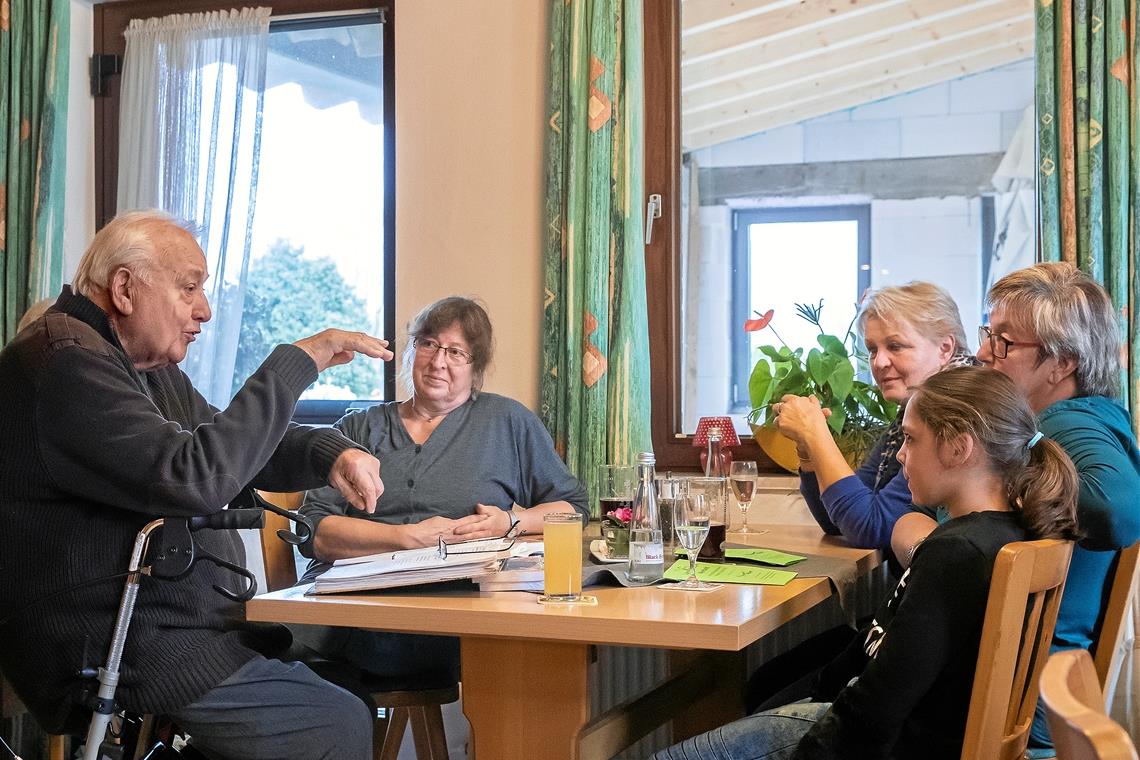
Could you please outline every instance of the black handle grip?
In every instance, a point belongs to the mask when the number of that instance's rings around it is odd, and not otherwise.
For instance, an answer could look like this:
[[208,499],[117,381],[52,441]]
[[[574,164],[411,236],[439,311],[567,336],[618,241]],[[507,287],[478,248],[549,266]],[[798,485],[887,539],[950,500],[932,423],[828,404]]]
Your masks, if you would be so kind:
[[260,509],[228,509],[204,516],[197,516],[189,518],[189,527],[192,532],[203,528],[228,530],[237,529],[261,529],[264,524],[264,512]]

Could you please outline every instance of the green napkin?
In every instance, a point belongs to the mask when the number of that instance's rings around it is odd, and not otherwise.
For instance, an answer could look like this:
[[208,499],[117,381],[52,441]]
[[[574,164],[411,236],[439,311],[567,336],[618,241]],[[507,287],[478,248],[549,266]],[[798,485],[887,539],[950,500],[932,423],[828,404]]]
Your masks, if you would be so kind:
[[[796,577],[796,572],[736,564],[696,562],[697,579],[708,582],[783,586]],[[668,580],[682,581],[688,578],[688,560],[678,560],[664,572],[664,578]]]
[[[772,549],[754,548],[729,548],[724,551],[727,559],[740,559],[770,565],[785,567],[807,559],[803,556],[787,553]],[[684,548],[678,547],[674,552],[679,556],[688,556]]]

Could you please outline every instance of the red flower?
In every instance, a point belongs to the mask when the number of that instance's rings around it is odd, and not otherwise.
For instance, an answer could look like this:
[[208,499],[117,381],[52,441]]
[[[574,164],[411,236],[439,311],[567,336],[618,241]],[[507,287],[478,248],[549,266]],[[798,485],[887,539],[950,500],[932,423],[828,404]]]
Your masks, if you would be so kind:
[[[752,319],[746,320],[743,327],[744,331],[749,332],[759,331],[768,326],[774,314],[774,310],[770,309],[757,319]],[[759,312],[754,312],[758,314]]]

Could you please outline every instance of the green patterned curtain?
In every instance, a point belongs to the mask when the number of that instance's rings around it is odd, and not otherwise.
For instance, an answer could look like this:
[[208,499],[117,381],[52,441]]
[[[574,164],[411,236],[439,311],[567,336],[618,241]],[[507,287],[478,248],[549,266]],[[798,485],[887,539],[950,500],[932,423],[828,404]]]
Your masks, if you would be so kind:
[[585,483],[596,513],[596,466],[603,463],[631,463],[637,451],[651,451],[648,342],[643,235],[643,195],[642,0],[550,0],[548,120],[546,142],[546,225],[541,414],[569,468]]
[[0,124],[4,125],[0,141],[0,266],[3,278],[0,290],[0,342],[6,343],[14,335],[21,314],[35,301],[58,293],[62,282],[64,257],[63,244],[64,193],[68,83],[70,3],[66,0],[0,0]]
[[1121,330],[1129,346],[1121,398],[1132,410],[1134,428],[1140,420],[1139,409],[1130,403],[1138,391],[1138,334],[1133,307],[1138,293],[1131,273],[1135,252],[1134,225],[1130,215],[1137,199],[1140,165],[1135,156],[1138,120],[1132,83],[1136,74],[1135,43],[1135,0],[1036,0],[1037,113],[1039,150],[1038,185],[1040,258],[1045,261],[1067,260],[1075,264],[1105,286],[1118,310]]

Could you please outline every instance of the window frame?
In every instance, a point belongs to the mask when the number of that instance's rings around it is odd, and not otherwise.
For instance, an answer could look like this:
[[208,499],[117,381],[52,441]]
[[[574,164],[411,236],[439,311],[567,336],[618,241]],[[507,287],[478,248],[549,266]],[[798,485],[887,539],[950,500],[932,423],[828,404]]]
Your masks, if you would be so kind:
[[752,409],[747,393],[748,381],[755,358],[751,355],[749,335],[735,327],[752,317],[750,307],[750,285],[752,281],[749,229],[753,224],[783,223],[787,222],[806,223],[837,221],[855,221],[857,225],[857,255],[856,286],[851,303],[857,303],[864,292],[870,287],[871,277],[870,267],[871,209],[870,204],[845,204],[812,206],[736,208],[732,212],[732,245],[731,256],[733,277],[731,301],[731,372],[729,380],[729,407],[732,414],[746,413]]
[[[246,5],[271,8],[271,17],[302,14],[332,14],[355,11],[380,11],[384,17],[383,51],[384,171],[383,239],[384,243],[384,332],[391,335],[395,328],[395,213],[396,209],[395,164],[396,125],[395,114],[395,0],[260,0]],[[221,0],[124,0],[95,5],[93,23],[93,54],[116,55],[121,60],[125,52],[125,31],[131,20],[180,13],[198,13],[242,7],[241,3]],[[121,75],[113,75],[106,80],[103,94],[94,96],[95,226],[99,229],[114,217],[117,186],[119,119]],[[378,403],[367,399],[299,401],[296,416],[308,423],[333,423],[349,409]],[[396,361],[384,363],[384,400],[394,400],[396,396]]]

